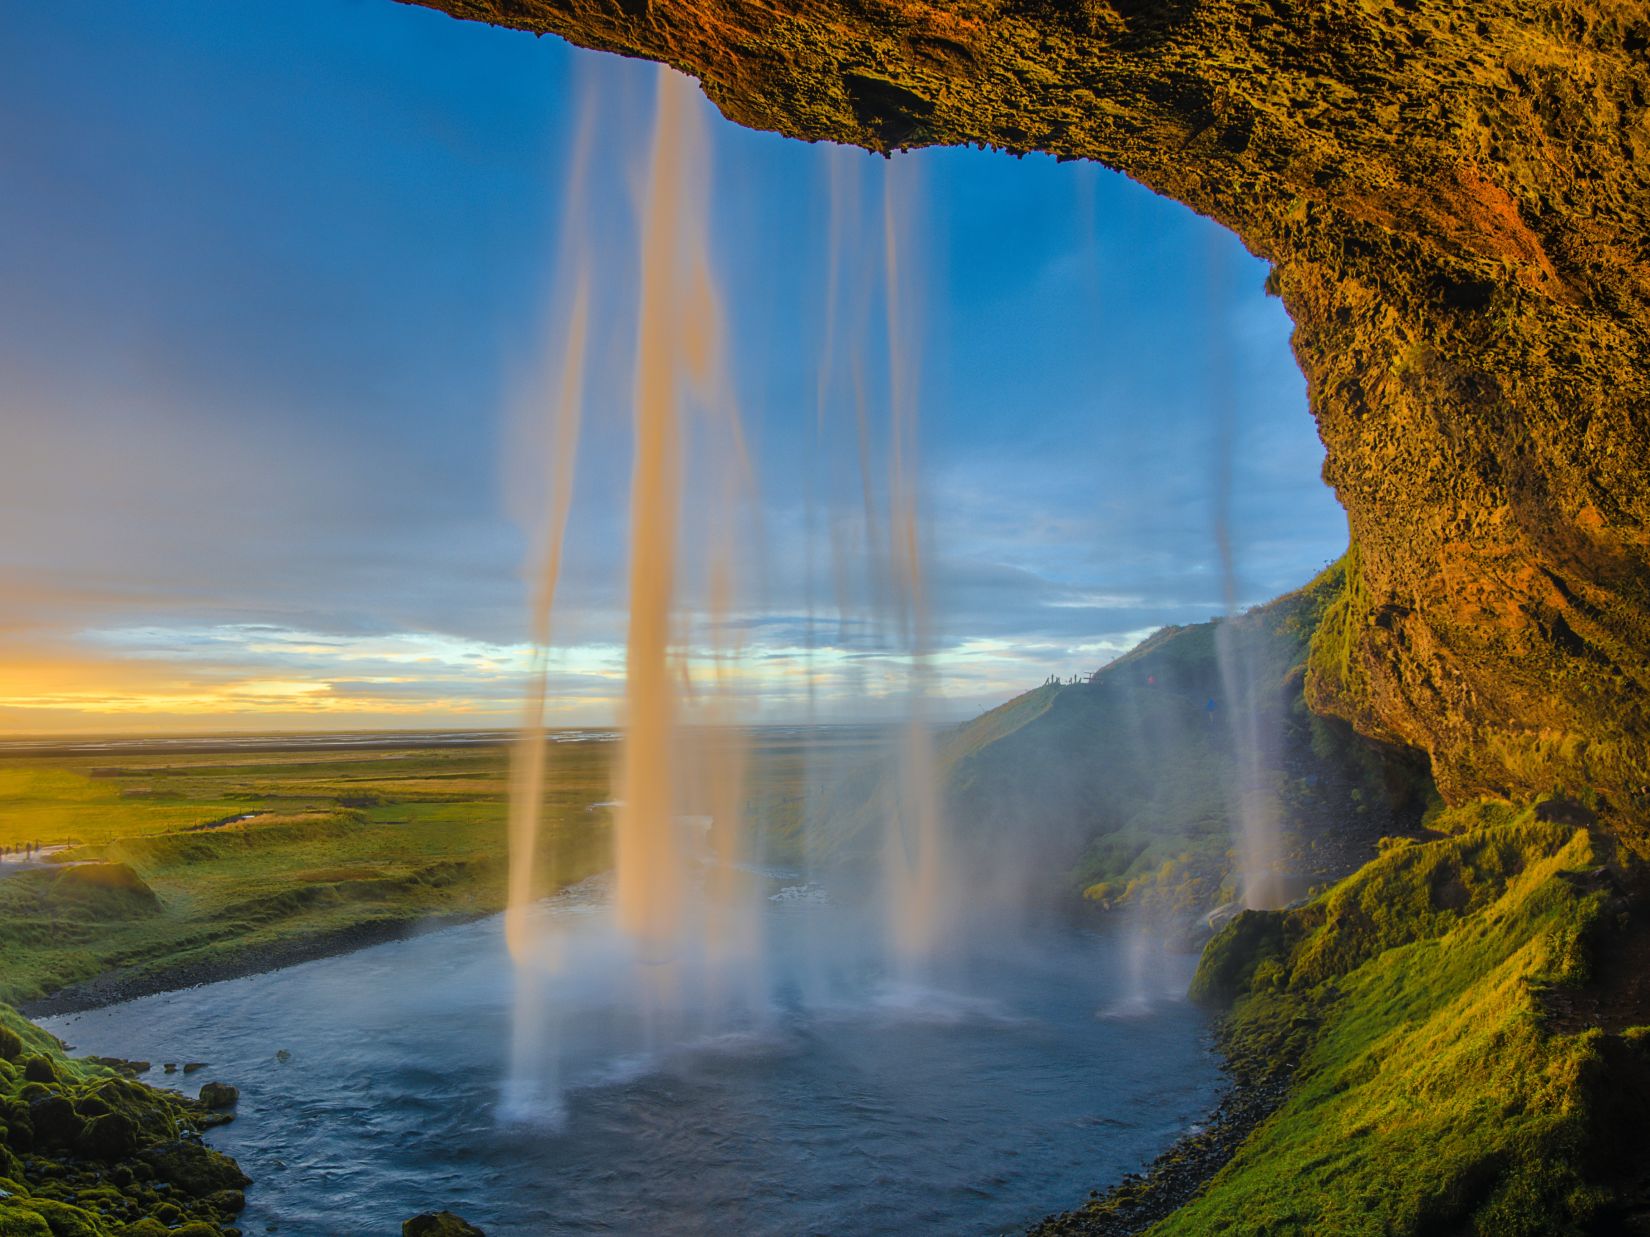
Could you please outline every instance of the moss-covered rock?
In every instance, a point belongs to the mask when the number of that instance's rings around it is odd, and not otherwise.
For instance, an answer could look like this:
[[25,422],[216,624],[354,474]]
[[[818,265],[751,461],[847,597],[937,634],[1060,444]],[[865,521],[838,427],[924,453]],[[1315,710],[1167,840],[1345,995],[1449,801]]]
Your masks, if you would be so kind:
[[1288,916],[1279,912],[1244,910],[1212,938],[1204,950],[1190,990],[1191,998],[1200,1003],[1224,1007],[1253,987],[1257,970],[1268,964],[1278,965],[1286,955]]
[[90,1158],[111,1162],[131,1157],[141,1145],[141,1132],[136,1123],[123,1113],[110,1112],[87,1121],[76,1140],[76,1146],[82,1154]]
[[68,1097],[61,1094],[48,1094],[33,1100],[28,1107],[34,1146],[43,1149],[64,1149],[72,1146],[78,1141],[85,1124]]
[[76,1206],[44,1197],[20,1197],[10,1201],[20,1210],[32,1213],[39,1217],[52,1237],[107,1237],[108,1230],[97,1215]]
[[175,1142],[145,1149],[140,1158],[153,1168],[158,1177],[189,1194],[201,1197],[216,1196],[220,1191],[241,1189],[251,1183],[233,1160],[191,1139],[183,1139]]
[[199,1101],[206,1109],[219,1110],[231,1108],[238,1104],[239,1093],[237,1088],[229,1084],[214,1081],[204,1084],[199,1090]]
[[0,1203],[0,1237],[53,1237],[52,1231],[44,1218],[39,1212],[12,1199],[2,1199]]
[[0,1004],[0,1029],[18,1041],[17,1062],[0,1062],[0,1235],[49,1233],[52,1237],[152,1237],[161,1233],[217,1237],[245,1204],[241,1189],[249,1182],[232,1160],[203,1146],[193,1135],[210,1119],[204,1108],[175,1094],[150,1088],[93,1059],[70,1059],[59,1042]]
[[404,1222],[402,1228],[403,1237],[485,1237],[483,1230],[477,1228],[450,1211],[442,1211],[420,1214]]

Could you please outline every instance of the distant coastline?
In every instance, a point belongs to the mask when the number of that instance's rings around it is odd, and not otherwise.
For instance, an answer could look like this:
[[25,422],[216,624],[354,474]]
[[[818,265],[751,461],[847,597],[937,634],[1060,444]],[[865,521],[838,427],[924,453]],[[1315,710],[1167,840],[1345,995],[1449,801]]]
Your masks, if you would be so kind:
[[[519,729],[392,730],[243,734],[76,736],[0,736],[0,757],[80,757],[100,755],[217,754],[238,752],[273,753],[316,751],[356,751],[502,747],[518,740]],[[888,729],[888,723],[854,722],[776,723],[739,727],[771,734],[824,732],[857,737]],[[552,727],[545,730],[548,743],[617,742],[623,735],[618,727]]]

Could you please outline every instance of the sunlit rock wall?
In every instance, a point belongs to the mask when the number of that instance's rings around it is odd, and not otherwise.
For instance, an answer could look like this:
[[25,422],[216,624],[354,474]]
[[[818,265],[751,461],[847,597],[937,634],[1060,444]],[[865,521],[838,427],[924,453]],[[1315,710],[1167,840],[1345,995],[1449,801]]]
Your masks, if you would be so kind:
[[560,34],[579,44],[667,61],[695,75],[729,118],[750,126],[874,148],[973,142],[1100,161],[1223,222],[1276,267],[1271,281],[1297,323],[1295,346],[1328,455],[1326,475],[1348,510],[1356,553],[1354,579],[1314,665],[1312,700],[1374,734],[1429,750],[1445,795],[1571,793],[1623,826],[1650,821],[1650,270],[1650,7],[1643,2],[1547,4],[1494,0],[965,0],[942,4],[836,0],[427,0],[459,17]]

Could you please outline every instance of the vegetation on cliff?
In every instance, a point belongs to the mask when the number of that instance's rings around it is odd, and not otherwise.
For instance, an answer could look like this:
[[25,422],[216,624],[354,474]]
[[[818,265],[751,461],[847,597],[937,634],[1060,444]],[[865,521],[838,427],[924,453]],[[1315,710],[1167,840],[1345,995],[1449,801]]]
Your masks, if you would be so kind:
[[71,1059],[54,1039],[0,1005],[0,1237],[210,1237],[239,1233],[232,1223],[244,1204],[242,1188],[249,1183],[232,1160],[201,1145],[198,1135],[213,1119],[206,1106],[134,1081],[124,1064]]
[[[1153,1233],[1474,1233],[1504,1236],[1593,1232],[1631,1207],[1619,1138],[1645,1120],[1643,1082],[1650,1074],[1647,1031],[1568,1018],[1565,1012],[1601,983],[1600,967],[1622,933],[1628,908],[1610,839],[1536,808],[1485,802],[1435,816],[1430,840],[1402,841],[1310,903],[1284,912],[1245,912],[1224,929],[1205,952],[1193,992],[1230,1010],[1223,1033],[1235,1059],[1252,1071],[1294,1074],[1286,1101],[1247,1140],[1201,1195],[1153,1229]],[[1067,1231],[1099,1230],[1107,1202],[1070,1216]]]
[[1338,564],[1304,588],[1239,617],[1162,630],[1079,685],[1044,685],[951,734],[941,747],[948,805],[968,846],[1000,869],[1033,853],[1044,888],[1061,887],[1099,907],[1140,909],[1164,921],[1184,923],[1234,899],[1237,884],[1233,838],[1243,810],[1263,811],[1280,835],[1281,884],[1300,893],[1338,878],[1375,853],[1377,838],[1414,828],[1432,791],[1424,766],[1413,754],[1356,736],[1343,722],[1311,713],[1302,692],[1311,635],[1334,613],[1345,575]]

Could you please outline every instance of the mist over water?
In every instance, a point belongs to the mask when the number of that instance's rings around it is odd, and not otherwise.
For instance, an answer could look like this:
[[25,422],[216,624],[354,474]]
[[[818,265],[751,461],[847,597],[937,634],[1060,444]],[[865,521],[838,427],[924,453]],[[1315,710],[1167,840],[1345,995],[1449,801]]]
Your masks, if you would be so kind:
[[[233,1078],[242,1091],[237,1120],[207,1135],[255,1178],[240,1225],[249,1233],[380,1235],[416,1211],[450,1208],[491,1233],[980,1233],[1016,1231],[1148,1159],[1208,1110],[1221,1077],[1197,1013],[1168,991],[1185,987],[1192,959],[1160,952],[1136,959],[1122,936],[1085,932],[1045,937],[1036,948],[982,950],[966,980],[937,987],[877,976],[854,959],[881,950],[854,908],[799,897],[763,902],[773,1014],[759,1023],[731,1024],[719,1003],[685,983],[673,1011],[682,1034],[661,1044],[636,1003],[616,1000],[640,965],[600,884],[548,901],[534,913],[563,921],[568,960],[556,981],[559,1104],[498,1121],[498,1086],[514,1074],[505,1045],[523,986],[495,919],[258,976],[151,997],[45,1024],[81,1051],[210,1062],[214,1076]],[[1136,967],[1159,995],[1142,1005],[1119,999]],[[795,875],[775,877],[773,892],[792,887]]]

